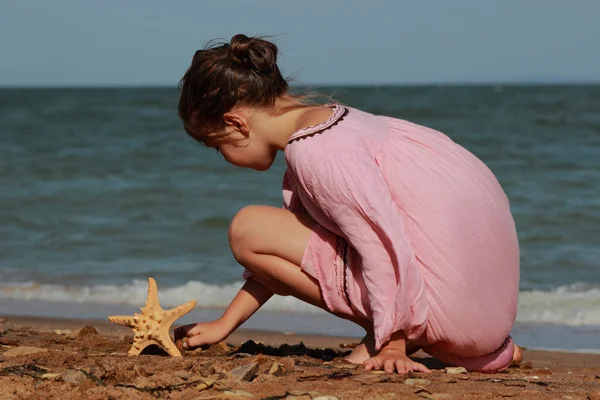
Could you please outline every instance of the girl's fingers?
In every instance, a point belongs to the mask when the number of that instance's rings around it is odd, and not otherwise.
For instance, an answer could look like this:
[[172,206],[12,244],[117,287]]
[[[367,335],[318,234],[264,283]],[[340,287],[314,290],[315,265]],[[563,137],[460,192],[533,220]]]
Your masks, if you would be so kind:
[[404,361],[402,360],[396,360],[395,363],[396,370],[398,374],[404,374],[409,371],[407,371],[407,366],[406,366]]
[[174,330],[174,335],[176,339],[191,336],[190,331],[197,325],[195,324],[190,324],[183,326],[179,327]]
[[363,365],[366,371],[377,370],[383,370],[388,373],[392,373],[395,371],[399,374],[405,374],[411,371],[422,372],[427,373],[432,372],[426,367],[420,363],[414,362],[410,360],[400,359],[384,359],[380,364],[375,356],[365,361]]
[[205,338],[201,335],[197,335],[197,336],[188,337],[188,339],[184,341],[182,345],[184,349],[192,349],[198,347],[200,347],[206,344]]
[[394,360],[392,359],[388,359],[384,361],[383,366],[384,371],[388,373],[393,373],[394,371]]
[[427,367],[420,363],[413,363],[414,370],[417,371],[426,373],[430,373],[431,372]]

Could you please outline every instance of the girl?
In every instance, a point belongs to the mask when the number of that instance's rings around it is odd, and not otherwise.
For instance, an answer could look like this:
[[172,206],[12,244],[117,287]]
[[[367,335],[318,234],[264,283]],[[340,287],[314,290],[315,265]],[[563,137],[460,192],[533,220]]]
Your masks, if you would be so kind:
[[234,217],[228,232],[233,255],[245,269],[246,282],[219,320],[177,328],[175,338],[185,338],[185,349],[220,342],[259,309],[273,294],[290,295],[361,325],[367,334],[346,360],[363,364],[367,370],[380,369],[390,372],[430,371],[407,356],[420,348],[445,363],[477,371],[495,371],[505,368],[521,354],[509,336],[516,314],[519,280],[519,247],[507,197],[492,173],[480,160],[440,132],[402,120],[372,114],[339,104],[310,105],[305,98],[292,95],[277,65],[277,47],[269,41],[237,34],[226,44],[215,45],[196,52],[182,80],[179,114],[190,137],[220,152],[233,165],[264,171],[272,165],[278,150],[283,151],[288,168],[283,179],[284,207],[251,206],[243,209]]

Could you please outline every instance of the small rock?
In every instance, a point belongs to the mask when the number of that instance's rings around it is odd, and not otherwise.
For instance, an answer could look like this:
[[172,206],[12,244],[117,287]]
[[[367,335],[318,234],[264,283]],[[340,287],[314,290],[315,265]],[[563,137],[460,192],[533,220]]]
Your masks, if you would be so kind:
[[92,326],[90,325],[86,325],[77,333],[76,337],[76,341],[82,341],[90,337],[98,335],[98,334],[97,330]]
[[313,381],[325,379],[325,375],[323,372],[313,371],[306,371],[301,374],[297,379],[297,380],[301,382],[304,381]]
[[526,389],[528,390],[523,390],[520,392],[519,393],[520,396],[540,396],[541,392],[538,390],[530,389]]
[[447,374],[467,374],[467,372],[466,368],[462,367],[446,367],[445,369]]
[[256,379],[252,382],[260,383],[264,383],[271,380],[275,379],[275,377],[274,375],[262,374],[255,378]]
[[66,370],[62,375],[62,379],[65,383],[69,383],[75,385],[77,385],[85,381],[88,378],[81,371],[71,370]]
[[387,374],[387,372],[385,371],[377,370],[373,370],[371,371],[370,372],[370,373],[376,375],[380,375]]
[[359,365],[357,364],[340,364],[336,365],[333,365],[334,368],[341,369],[354,370],[358,369]]
[[259,363],[251,363],[246,365],[245,365],[232,369],[229,373],[235,380],[240,381],[250,381],[255,378],[258,372],[259,368]]
[[520,369],[532,369],[533,366],[531,361],[526,361],[528,362],[521,363],[519,366]]
[[431,384],[431,381],[424,379],[414,379],[410,378],[412,379],[406,379],[404,382],[404,384],[409,385],[415,385],[422,386],[426,386]]
[[216,373],[216,369],[215,368],[211,362],[208,362],[202,366],[200,370],[201,375],[204,376],[208,376],[212,375]]
[[508,382],[504,382],[503,385],[509,387],[525,387],[527,386],[525,382],[514,381],[510,381]]
[[567,395],[563,395],[562,398],[564,399],[571,400],[575,398],[572,396]]
[[55,373],[46,373],[41,376],[42,379],[53,379],[57,378],[61,376],[61,374]]
[[11,346],[18,346],[19,342],[16,341],[5,337],[0,337],[0,345]]
[[311,400],[311,399],[310,395],[306,394],[307,395],[297,396],[289,395],[285,397],[285,400]]
[[284,357],[284,358],[280,360],[280,362],[283,366],[283,367],[286,372],[290,372],[294,371],[295,367],[295,360],[291,357]]
[[231,357],[232,359],[239,358],[245,358],[253,356],[251,355],[253,354],[245,353],[236,353]]
[[590,392],[588,395],[588,399],[591,400],[600,400],[600,391],[593,391],[595,392]]
[[206,390],[210,388],[214,385],[215,381],[210,379],[208,379],[203,382],[197,385],[196,388],[197,389],[200,391]]
[[228,397],[230,396],[235,397],[255,397],[257,396],[253,394],[242,390],[234,390],[230,389],[232,390],[226,390],[222,393]]
[[552,371],[551,370],[547,368],[542,368],[544,369],[539,369],[532,372],[536,374],[537,375],[551,375],[552,373]]
[[192,375],[190,372],[178,370],[173,373],[173,375],[180,378],[184,380],[188,380]]
[[58,335],[67,335],[72,333],[73,332],[69,329],[60,330],[62,329],[57,329],[53,331],[55,332],[54,333]]
[[78,329],[74,330],[70,333],[65,335],[68,339],[76,339],[77,337],[77,336],[81,330],[82,329]]
[[367,375],[356,375],[349,378],[347,379],[359,382],[364,385],[370,385],[376,383],[385,382],[390,380],[391,379],[389,375],[376,375],[371,374]]
[[312,391],[301,390],[297,390],[293,389],[295,390],[286,390],[286,395],[291,396],[296,396],[300,397],[303,396],[307,396],[311,397],[320,396],[320,394],[316,392]]
[[279,364],[278,362],[273,362],[273,363],[268,373],[271,375],[276,376],[280,376],[284,374],[285,373],[283,369],[283,364]]
[[27,346],[20,346],[15,348],[14,348],[7,351],[3,353],[3,356],[8,357],[14,357],[24,355],[36,354],[37,353],[49,351],[46,349],[37,347]]
[[262,354],[257,354],[252,360],[252,362],[255,362],[260,364],[262,365],[272,360],[268,357]]
[[430,400],[431,398],[432,392],[426,389],[419,389],[414,392],[418,397]]
[[442,382],[447,383],[454,383],[458,382],[458,380],[454,378],[446,378],[442,379]]

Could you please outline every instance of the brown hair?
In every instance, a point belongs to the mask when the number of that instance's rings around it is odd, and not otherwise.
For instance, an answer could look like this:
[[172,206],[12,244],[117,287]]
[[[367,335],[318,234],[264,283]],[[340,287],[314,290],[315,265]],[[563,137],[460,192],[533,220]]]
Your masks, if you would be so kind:
[[[179,85],[181,92],[178,109],[179,117],[183,120],[184,128],[191,137],[201,142],[205,142],[209,134],[215,132],[222,132],[225,127],[222,115],[232,110],[237,105],[260,107],[274,106],[277,99],[288,94],[288,81],[284,79],[277,65],[278,47],[274,44],[261,38],[238,34],[233,37],[229,43],[218,43],[196,52],[190,66],[181,80]],[[228,134],[222,133],[217,139]]]

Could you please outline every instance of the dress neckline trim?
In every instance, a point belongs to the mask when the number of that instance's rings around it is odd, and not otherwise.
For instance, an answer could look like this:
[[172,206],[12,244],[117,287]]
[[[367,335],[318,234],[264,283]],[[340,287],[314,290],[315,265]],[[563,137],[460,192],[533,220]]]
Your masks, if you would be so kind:
[[327,104],[326,106],[333,108],[333,112],[328,119],[318,124],[301,129],[292,134],[288,140],[288,144],[289,143],[297,139],[305,137],[317,133],[326,129],[330,127],[336,123],[344,116],[347,111],[347,108],[341,105],[336,103],[337,104]]

